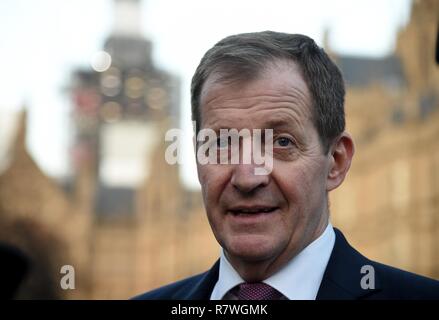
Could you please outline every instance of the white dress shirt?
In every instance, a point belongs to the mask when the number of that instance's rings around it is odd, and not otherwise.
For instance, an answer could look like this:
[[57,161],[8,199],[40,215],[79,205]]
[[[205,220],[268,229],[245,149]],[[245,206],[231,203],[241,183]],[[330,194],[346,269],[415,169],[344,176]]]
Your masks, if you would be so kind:
[[[331,224],[329,222],[324,232],[315,240],[306,247],[296,256],[292,259],[281,269],[263,282],[271,286],[283,294],[288,300],[315,300],[327,265],[335,243],[335,233]],[[228,291],[239,284],[245,282],[226,258],[222,249],[221,252],[218,280],[212,292],[210,300],[221,300]]]

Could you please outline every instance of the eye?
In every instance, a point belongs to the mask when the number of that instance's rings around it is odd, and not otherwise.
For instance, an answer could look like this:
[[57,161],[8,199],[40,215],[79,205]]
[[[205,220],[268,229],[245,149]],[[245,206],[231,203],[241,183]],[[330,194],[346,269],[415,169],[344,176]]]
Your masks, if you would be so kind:
[[285,148],[294,146],[294,144],[293,140],[287,137],[280,137],[276,139],[275,139],[274,143],[274,147],[276,147]]

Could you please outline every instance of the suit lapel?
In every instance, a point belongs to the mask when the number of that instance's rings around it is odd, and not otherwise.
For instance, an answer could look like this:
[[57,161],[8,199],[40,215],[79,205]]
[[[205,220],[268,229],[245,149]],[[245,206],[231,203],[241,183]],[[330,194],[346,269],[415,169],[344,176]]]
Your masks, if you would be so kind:
[[195,282],[193,287],[187,294],[183,299],[192,300],[209,300],[212,292],[215,285],[218,280],[219,272],[219,258],[212,267],[212,268],[202,275],[200,279],[196,282]]
[[361,272],[363,266],[374,264],[350,246],[343,235],[339,230],[334,228],[336,235],[336,239],[334,247],[326,269],[316,298],[317,300],[340,299],[360,299],[380,291],[380,282],[377,274],[375,271],[375,289],[363,289],[361,286],[361,279],[366,275]]

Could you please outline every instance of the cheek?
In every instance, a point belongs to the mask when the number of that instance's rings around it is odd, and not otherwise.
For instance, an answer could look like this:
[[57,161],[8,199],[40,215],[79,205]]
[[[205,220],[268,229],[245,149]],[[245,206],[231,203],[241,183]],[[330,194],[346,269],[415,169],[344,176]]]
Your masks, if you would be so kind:
[[199,165],[198,170],[199,180],[202,188],[202,192],[205,203],[206,208],[211,207],[216,207],[223,191],[224,187],[227,183],[227,180],[229,175],[226,169],[226,166],[214,165],[205,165],[203,166]]
[[301,190],[306,176],[301,167],[295,163],[279,161],[274,164],[273,170],[271,176],[273,180],[279,188],[285,199],[297,198]]
[[276,167],[272,174],[280,190],[287,201],[290,208],[295,208],[299,211],[299,215],[305,213],[300,211],[302,211],[311,206],[317,202],[321,201],[321,197],[325,189],[325,181],[322,173],[314,167],[305,165],[288,163],[289,164],[282,164]]

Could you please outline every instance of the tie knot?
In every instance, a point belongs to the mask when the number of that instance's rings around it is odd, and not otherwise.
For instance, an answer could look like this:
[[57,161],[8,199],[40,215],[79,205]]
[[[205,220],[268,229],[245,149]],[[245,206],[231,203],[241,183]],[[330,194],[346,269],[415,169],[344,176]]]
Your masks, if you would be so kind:
[[239,300],[277,300],[281,298],[282,294],[278,291],[269,285],[261,282],[255,283],[243,283],[235,287],[237,291],[236,293]]

